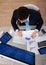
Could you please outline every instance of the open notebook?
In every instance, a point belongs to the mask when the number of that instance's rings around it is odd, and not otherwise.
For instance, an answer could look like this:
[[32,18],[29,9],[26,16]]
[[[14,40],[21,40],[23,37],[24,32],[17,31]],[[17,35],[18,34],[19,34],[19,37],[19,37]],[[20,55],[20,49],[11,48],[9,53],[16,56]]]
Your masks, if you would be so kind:
[[[34,30],[31,30],[27,31],[22,31],[22,35],[24,36],[20,37],[16,34],[14,34],[13,41],[14,42],[22,44],[25,44],[26,42],[26,38],[31,38],[30,36]],[[33,40],[34,39],[32,39],[32,40]]]
[[[32,32],[34,32],[34,30],[29,30],[25,31],[22,31],[22,35],[24,36],[20,37],[16,34],[14,34],[13,41],[14,42],[21,43],[21,44],[26,42],[26,38],[30,38],[32,42],[33,39],[34,40],[31,36]],[[38,34],[37,35],[38,37]]]

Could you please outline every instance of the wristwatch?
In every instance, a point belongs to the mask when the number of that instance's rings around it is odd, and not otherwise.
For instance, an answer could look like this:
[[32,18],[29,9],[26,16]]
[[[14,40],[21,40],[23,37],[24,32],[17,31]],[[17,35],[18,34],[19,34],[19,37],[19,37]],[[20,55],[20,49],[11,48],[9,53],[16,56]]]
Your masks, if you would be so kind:
[[38,32],[38,29],[35,29],[36,32]]
[[20,30],[16,29],[16,33],[17,32]]

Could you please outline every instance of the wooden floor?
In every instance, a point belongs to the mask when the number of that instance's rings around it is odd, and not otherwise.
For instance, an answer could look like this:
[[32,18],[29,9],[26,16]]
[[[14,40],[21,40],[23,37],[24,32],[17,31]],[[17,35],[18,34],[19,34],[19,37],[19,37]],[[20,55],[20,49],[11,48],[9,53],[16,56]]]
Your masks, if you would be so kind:
[[44,20],[44,24],[46,25],[46,0],[0,0],[0,27],[3,26],[11,26],[11,17],[14,9],[19,8],[17,7],[27,4],[31,3],[29,4],[34,4],[38,6],[40,8],[42,16]]

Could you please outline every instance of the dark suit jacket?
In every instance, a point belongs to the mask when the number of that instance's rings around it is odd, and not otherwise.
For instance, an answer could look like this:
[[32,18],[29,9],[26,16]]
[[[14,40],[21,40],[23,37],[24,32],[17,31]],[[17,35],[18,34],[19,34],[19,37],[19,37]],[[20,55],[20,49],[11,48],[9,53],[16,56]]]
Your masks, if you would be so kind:
[[[40,30],[43,23],[43,20],[41,16],[40,12],[30,9],[29,10],[29,15],[30,13],[29,21],[29,25],[36,25],[36,29]],[[14,30],[19,29],[16,23],[18,19],[17,10],[18,9],[14,10],[11,20],[11,24],[12,24]],[[20,25],[25,25],[25,23],[20,23]]]

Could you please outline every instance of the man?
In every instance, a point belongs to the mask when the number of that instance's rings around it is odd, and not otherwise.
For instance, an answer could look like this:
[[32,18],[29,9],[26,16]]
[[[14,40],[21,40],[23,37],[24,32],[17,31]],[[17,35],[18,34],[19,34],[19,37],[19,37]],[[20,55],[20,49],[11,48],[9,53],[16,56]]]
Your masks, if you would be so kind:
[[[40,30],[42,26],[43,22],[43,20],[40,13],[39,12],[32,9],[29,9],[23,6],[21,7],[17,8],[19,9],[14,10],[13,15],[11,21],[11,23],[13,27],[14,31],[16,31],[18,35],[18,36],[22,37],[22,33],[18,27],[19,24],[20,26],[23,25],[21,26],[26,25],[27,22],[25,21],[28,21],[28,25],[26,26],[31,25],[36,25],[36,29],[35,30],[32,34],[33,39],[36,35],[36,32]],[[28,27],[27,26],[27,28],[28,28]]]

